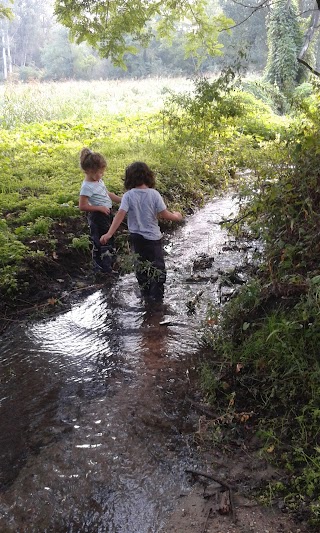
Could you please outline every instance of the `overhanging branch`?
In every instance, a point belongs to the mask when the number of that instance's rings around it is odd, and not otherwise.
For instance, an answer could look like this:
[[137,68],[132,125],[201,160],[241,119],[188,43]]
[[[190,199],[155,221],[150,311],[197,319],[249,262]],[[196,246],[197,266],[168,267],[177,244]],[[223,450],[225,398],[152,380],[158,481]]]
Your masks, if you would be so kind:
[[309,65],[306,61],[300,58],[298,58],[298,62],[302,64],[307,68],[315,75],[319,77],[320,77],[320,72],[315,69]]

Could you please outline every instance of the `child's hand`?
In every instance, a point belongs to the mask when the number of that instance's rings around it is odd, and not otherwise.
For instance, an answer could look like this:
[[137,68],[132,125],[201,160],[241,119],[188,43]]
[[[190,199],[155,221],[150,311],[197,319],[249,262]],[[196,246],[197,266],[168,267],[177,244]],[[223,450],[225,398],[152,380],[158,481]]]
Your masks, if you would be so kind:
[[100,238],[100,243],[103,245],[107,244],[107,243],[110,238],[107,233],[103,235]]
[[173,212],[173,214],[176,218],[177,221],[179,221],[183,220],[183,217],[181,213],[179,212]]

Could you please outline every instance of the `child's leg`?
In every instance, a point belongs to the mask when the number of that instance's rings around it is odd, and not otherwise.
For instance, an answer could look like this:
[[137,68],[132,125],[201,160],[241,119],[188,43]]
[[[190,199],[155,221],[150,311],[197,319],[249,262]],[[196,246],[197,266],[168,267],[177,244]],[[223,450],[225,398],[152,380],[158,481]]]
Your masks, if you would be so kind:
[[150,289],[149,294],[152,299],[158,300],[163,298],[164,292],[164,285],[166,281],[166,272],[164,258],[162,243],[162,239],[157,241],[152,241],[153,255],[154,258],[152,263],[154,268],[154,272],[152,277],[150,281]]
[[100,212],[89,213],[88,218],[92,243],[92,251],[93,267],[96,272],[112,272],[116,257],[114,245],[114,239],[111,239],[105,247],[100,244],[100,236],[107,232],[112,222],[113,217]]
[[143,295],[155,299],[160,299],[163,297],[164,289],[164,284],[166,280],[166,272],[162,244],[161,240],[154,241],[145,239],[140,235],[136,234],[131,234],[130,238],[131,246],[135,254],[137,254],[136,267],[136,276]]

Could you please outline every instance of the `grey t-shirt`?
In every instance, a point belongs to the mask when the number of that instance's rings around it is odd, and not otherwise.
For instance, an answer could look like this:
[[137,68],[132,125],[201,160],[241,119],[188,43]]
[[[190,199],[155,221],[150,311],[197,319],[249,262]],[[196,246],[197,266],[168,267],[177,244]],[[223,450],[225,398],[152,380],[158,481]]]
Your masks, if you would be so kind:
[[150,240],[157,240],[162,237],[157,218],[158,213],[166,209],[166,206],[159,192],[151,188],[134,188],[124,193],[121,201],[120,208],[127,212],[128,216],[128,228],[130,233],[137,233]]
[[84,180],[81,187],[80,194],[88,197],[88,201],[90,205],[99,206],[104,206],[108,208],[112,208],[112,201],[109,195],[106,187],[102,179],[98,180],[100,181],[92,182]]

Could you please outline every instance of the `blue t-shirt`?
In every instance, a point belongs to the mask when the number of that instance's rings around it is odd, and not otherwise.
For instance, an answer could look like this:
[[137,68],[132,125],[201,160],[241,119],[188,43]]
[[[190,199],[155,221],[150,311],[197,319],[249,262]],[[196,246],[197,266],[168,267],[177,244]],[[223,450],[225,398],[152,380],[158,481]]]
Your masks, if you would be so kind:
[[133,188],[133,189],[126,191],[122,197],[120,208],[128,213],[128,228],[130,233],[136,233],[141,235],[145,238],[151,240],[159,240],[162,236],[158,223],[157,214],[166,209],[166,206],[159,192],[151,188]]
[[91,182],[84,180],[81,187],[80,195],[88,197],[88,201],[90,205],[99,206],[104,206],[108,208],[112,208],[112,201],[109,195],[106,187],[102,179],[98,180],[100,181],[95,181]]

